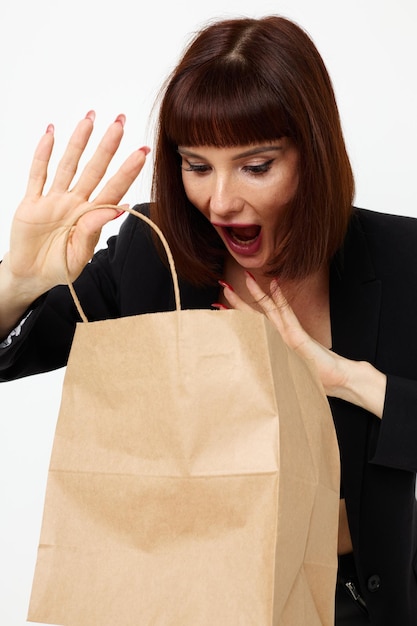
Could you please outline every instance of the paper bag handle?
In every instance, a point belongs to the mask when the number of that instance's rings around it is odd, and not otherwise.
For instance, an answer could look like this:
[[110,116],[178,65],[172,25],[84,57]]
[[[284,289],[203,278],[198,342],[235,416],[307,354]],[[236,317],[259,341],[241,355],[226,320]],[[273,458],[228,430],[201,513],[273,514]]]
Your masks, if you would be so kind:
[[83,322],[88,323],[88,319],[84,312],[69,275],[67,256],[67,246],[70,234],[73,227],[82,216],[89,212],[97,209],[110,208],[125,211],[132,214],[146,223],[154,230],[160,239],[166,253],[173,281],[176,310],[180,312],[181,308],[180,294],[177,274],[174,260],[167,241],[161,230],[151,219],[132,208],[124,206],[119,206],[108,204],[92,206],[83,212],[69,225],[65,240],[63,252],[64,258],[64,264],[67,283],[71,294],[78,312]]

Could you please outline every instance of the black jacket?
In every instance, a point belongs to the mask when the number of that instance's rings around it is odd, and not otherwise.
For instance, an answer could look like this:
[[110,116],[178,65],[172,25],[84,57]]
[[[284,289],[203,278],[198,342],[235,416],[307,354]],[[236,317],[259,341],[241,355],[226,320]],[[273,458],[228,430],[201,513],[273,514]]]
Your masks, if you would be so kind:
[[[330,400],[339,442],[342,465],[342,481],[360,583],[371,617],[371,623],[378,626],[417,626],[417,521],[415,491],[415,473],[417,469],[417,220],[355,209],[344,245],[332,262],[330,277],[330,302],[333,350],[351,359],[369,361],[388,376],[386,401],[382,420],[351,404],[334,398]],[[155,250],[148,227],[133,216],[127,216],[118,236],[109,239],[108,248],[97,253],[75,284],[78,295],[89,320],[94,320],[174,309],[174,298],[170,274]],[[0,380],[7,380],[63,366],[67,359],[78,315],[66,287],[58,287],[40,299],[10,347],[0,349]],[[218,288],[198,289],[182,282],[180,286],[183,308],[207,308],[218,299]]]

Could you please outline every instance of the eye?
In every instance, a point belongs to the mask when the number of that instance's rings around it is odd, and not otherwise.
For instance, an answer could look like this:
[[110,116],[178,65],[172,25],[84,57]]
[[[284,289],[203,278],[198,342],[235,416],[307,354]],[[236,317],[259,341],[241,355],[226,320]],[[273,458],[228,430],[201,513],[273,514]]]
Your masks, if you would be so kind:
[[201,163],[192,163],[186,159],[183,159],[182,162],[181,167],[184,171],[189,172],[194,172],[199,174],[203,174],[207,173],[210,169],[210,168],[207,164]]
[[272,162],[273,164],[274,159],[270,159],[260,164],[254,165],[246,165],[242,168],[243,170],[244,171],[254,175],[261,175],[267,173],[271,168]]

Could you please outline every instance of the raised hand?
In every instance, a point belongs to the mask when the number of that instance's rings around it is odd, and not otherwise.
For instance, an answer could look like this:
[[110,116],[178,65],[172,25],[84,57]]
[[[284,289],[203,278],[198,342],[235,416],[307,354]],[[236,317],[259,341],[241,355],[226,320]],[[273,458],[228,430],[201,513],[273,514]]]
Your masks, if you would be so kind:
[[[144,148],[130,155],[113,177],[109,179],[100,192],[92,199],[91,196],[103,178],[108,167],[118,148],[123,135],[124,115],[118,116],[105,133],[91,159],[81,173],[77,181],[73,184],[78,165],[93,130],[94,112],[89,112],[76,128],[61,159],[49,190],[45,192],[48,167],[54,143],[54,130],[51,124],[39,143],[34,155],[26,193],[15,215],[12,226],[9,252],[4,261],[11,276],[24,289],[36,296],[57,284],[65,282],[65,272],[63,264],[63,247],[69,224],[92,205],[111,204],[117,206],[138,175],[144,163],[148,149]],[[73,229],[68,240],[67,258],[70,277],[74,280],[92,256],[103,225],[118,215],[117,209],[101,209],[82,216]]]
[[[270,286],[270,294],[266,294],[253,277],[247,274],[246,283],[249,292],[257,304],[278,330],[287,345],[302,356],[305,360],[313,361],[318,371],[321,380],[326,392],[330,395],[335,387],[344,386],[344,370],[339,367],[339,357],[310,337],[302,327],[279,286],[276,280],[272,280]],[[243,301],[236,293],[226,288],[224,292],[226,298],[234,308],[242,310],[252,310],[251,306]]]
[[[76,221],[78,217],[94,205],[118,204],[141,171],[149,149],[144,147],[130,155],[94,198],[92,195],[102,181],[106,171],[121,142],[125,119],[123,115],[118,116],[105,133],[92,157],[74,183],[79,162],[92,133],[95,115],[91,110],[75,129],[61,159],[49,190],[45,191],[47,173],[54,142],[54,127],[49,125],[35,152],[30,172],[26,193],[16,212],[12,225],[9,250],[0,266],[0,337],[5,335],[32,301],[55,285],[67,282],[64,259],[65,242],[67,241],[66,253],[70,279],[74,280],[92,256],[103,225],[121,213],[116,209],[99,209],[86,214]],[[69,225],[76,223],[68,235]]]

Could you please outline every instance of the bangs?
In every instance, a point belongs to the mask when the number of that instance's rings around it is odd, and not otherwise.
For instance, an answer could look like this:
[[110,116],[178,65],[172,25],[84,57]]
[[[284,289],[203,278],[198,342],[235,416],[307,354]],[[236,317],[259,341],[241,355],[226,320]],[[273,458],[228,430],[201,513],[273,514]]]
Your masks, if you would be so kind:
[[228,147],[265,141],[273,141],[283,136],[291,136],[290,124],[277,88],[272,91],[270,85],[263,84],[256,74],[256,69],[244,67],[229,60],[225,68],[224,62],[215,62],[203,73],[193,77],[193,72],[181,76],[171,85],[164,102],[164,126],[162,130],[169,141],[177,146],[209,146]]

